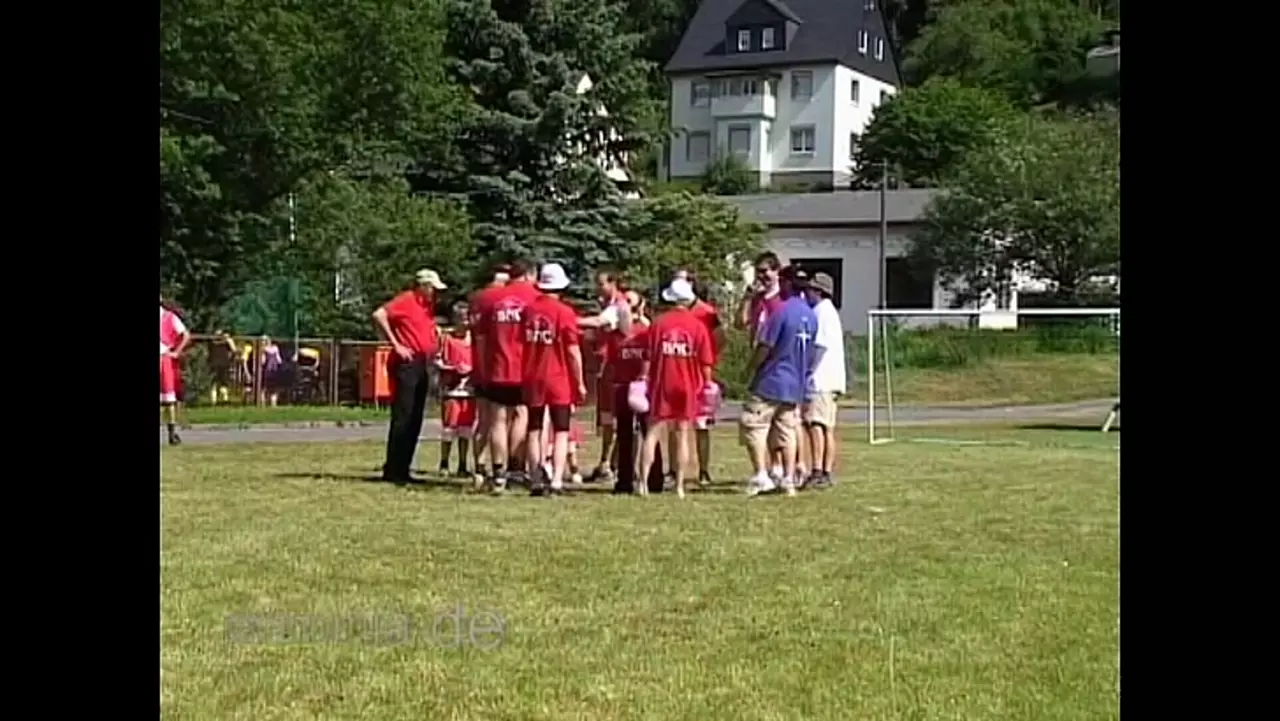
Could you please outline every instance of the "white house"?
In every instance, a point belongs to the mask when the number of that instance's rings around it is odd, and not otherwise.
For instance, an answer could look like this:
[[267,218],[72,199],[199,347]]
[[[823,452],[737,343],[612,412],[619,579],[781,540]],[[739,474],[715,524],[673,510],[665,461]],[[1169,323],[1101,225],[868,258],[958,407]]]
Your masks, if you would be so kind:
[[671,178],[699,178],[717,153],[734,153],[759,177],[762,186],[785,183],[842,186],[849,181],[857,139],[869,123],[875,108],[901,87],[899,68],[878,0],[703,0],[665,69],[671,83],[670,118],[674,134],[668,152],[666,172]]
[[[634,199],[639,197],[635,184],[627,168],[628,159],[624,153],[616,156],[602,152],[596,161],[605,171],[608,177],[614,182],[627,198]],[[581,96],[590,92],[594,87],[594,83],[590,76],[584,74],[576,87],[576,93]],[[610,143],[623,139],[621,133],[611,126],[608,131]],[[596,110],[597,117],[608,118],[609,114],[605,106],[599,105]],[[579,148],[579,152],[583,152],[583,148]]]

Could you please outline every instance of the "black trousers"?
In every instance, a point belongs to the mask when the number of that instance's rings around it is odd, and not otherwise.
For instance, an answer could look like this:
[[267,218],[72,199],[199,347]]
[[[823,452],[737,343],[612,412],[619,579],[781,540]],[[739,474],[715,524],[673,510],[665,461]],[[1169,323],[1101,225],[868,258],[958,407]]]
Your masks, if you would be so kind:
[[[620,493],[633,493],[637,470],[637,461],[644,435],[648,430],[647,414],[639,415],[632,412],[627,399],[627,386],[623,385],[614,389],[614,414],[617,424],[615,437],[618,451],[618,472],[615,490]],[[647,481],[649,493],[662,493],[664,484],[663,464],[661,446],[655,450],[655,457]]]
[[389,363],[388,372],[392,382],[393,394],[385,464],[383,470],[384,480],[405,481],[410,479],[410,470],[424,420],[430,380],[425,359],[417,359],[408,362],[395,358]]

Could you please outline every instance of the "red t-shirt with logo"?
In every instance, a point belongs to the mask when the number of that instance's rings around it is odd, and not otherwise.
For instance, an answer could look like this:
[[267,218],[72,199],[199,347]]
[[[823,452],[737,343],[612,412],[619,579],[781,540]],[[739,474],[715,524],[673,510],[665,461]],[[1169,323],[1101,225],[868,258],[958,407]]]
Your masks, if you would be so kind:
[[655,421],[691,421],[697,418],[701,399],[701,393],[706,380],[702,370],[714,364],[714,359],[711,339],[704,323],[687,308],[675,308],[658,317],[649,330],[649,368],[650,420]]
[[717,309],[709,303],[702,300],[697,300],[691,308],[690,311],[698,320],[704,324],[712,341],[713,360],[718,361],[720,349],[716,343],[715,332],[720,327],[720,321]]
[[643,365],[648,356],[650,327],[636,322],[628,334],[617,345],[612,363],[613,367],[612,380],[615,385],[625,385],[641,378]]
[[[470,395],[470,391],[462,381],[473,372],[472,347],[469,337],[450,334],[444,337],[441,349],[441,361],[452,369],[441,372],[441,386],[446,395],[453,397]],[[466,373],[459,372],[460,368],[469,371]]]
[[578,318],[572,307],[555,297],[542,295],[526,307],[523,312],[522,333],[524,339],[523,362],[523,395],[525,404],[531,407],[560,406],[574,405],[582,400],[577,397],[577,383],[571,372],[569,353],[570,349],[581,344],[581,333],[578,327]]
[[[495,291],[504,286],[488,286],[473,293],[469,299],[470,319],[470,324],[473,338],[483,335],[483,309],[488,299]],[[488,363],[480,362],[474,367],[472,377],[473,385],[484,385],[488,376]]]
[[410,290],[400,293],[383,306],[390,327],[395,338],[414,352],[415,356],[423,358],[434,355],[438,346],[438,330],[435,321],[431,302],[425,299],[415,291]]
[[478,325],[484,338],[483,347],[485,358],[480,360],[485,367],[485,383],[501,385],[518,385],[522,384],[524,340],[522,333],[522,322],[525,309],[541,294],[533,285],[525,282],[518,282],[484,292],[480,300],[480,319]]

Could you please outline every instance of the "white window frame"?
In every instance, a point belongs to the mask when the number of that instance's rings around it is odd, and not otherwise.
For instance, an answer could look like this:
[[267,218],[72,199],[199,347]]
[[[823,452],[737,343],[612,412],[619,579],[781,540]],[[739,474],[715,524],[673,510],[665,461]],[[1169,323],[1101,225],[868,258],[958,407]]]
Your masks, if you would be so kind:
[[850,86],[850,94],[851,104],[856,105],[860,105],[860,81],[857,79],[852,79]]
[[868,43],[869,37],[866,30],[859,30],[857,38],[857,47],[858,53],[865,56],[868,50]]
[[870,12],[876,10],[875,0],[865,0],[864,5],[864,11]]
[[774,49],[776,46],[775,28],[771,27],[766,27],[761,29],[761,49],[766,50]]
[[876,60],[883,61],[885,52],[885,43],[883,38],[876,37],[874,56]]
[[738,52],[746,52],[751,50],[751,31],[748,29],[739,29],[737,32],[737,39],[736,44]]
[[[698,132],[691,132],[686,135],[686,146],[685,161],[691,163],[705,163],[710,159],[711,151],[711,136],[710,132],[700,131]],[[704,151],[700,159],[694,159],[692,152],[695,137],[705,140]]]
[[[812,125],[804,126],[792,126],[790,133],[790,146],[790,155],[809,156],[814,155],[816,151],[816,128]],[[807,149],[803,144],[807,133],[809,143]],[[799,147],[797,147],[797,139],[801,141]]]
[[[692,81],[690,89],[690,103],[691,107],[709,107],[712,96],[712,84],[708,81]],[[705,92],[700,98],[699,88],[704,88]]]
[[[745,158],[749,157],[751,153],[752,131],[750,126],[744,125],[742,126],[729,126],[727,136],[727,144],[729,153],[740,158]],[[733,142],[734,134],[745,132],[747,138],[745,150],[735,150]]]
[[892,97],[892,94],[887,91],[882,89],[879,96],[879,104],[883,104]]
[[849,138],[849,160],[852,161],[856,159],[856,153],[859,136],[857,133],[851,132]]
[[[790,94],[791,100],[808,100],[813,97],[814,87],[813,89],[814,79],[812,71],[792,71],[790,81],[791,90]],[[798,91],[800,85],[798,81],[801,78],[807,78],[808,86],[807,93],[802,94]]]

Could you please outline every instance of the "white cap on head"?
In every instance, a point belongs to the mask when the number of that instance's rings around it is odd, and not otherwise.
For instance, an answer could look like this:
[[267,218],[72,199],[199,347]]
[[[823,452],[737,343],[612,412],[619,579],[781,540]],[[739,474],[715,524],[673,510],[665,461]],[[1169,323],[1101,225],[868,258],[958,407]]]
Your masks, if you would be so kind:
[[504,283],[509,282],[510,276],[508,273],[500,271],[494,274],[493,279],[495,282],[499,282]]
[[432,269],[424,268],[416,272],[415,279],[418,285],[423,286],[428,286],[437,290],[443,290],[447,288],[447,285],[443,283],[438,273]]
[[664,301],[670,303],[678,303],[691,302],[697,298],[690,283],[686,280],[682,278],[677,278],[671,282],[669,286],[661,292],[661,296]]
[[570,281],[565,271],[561,265],[557,263],[549,263],[543,265],[540,270],[537,286],[542,290],[553,291],[562,290],[570,285]]

